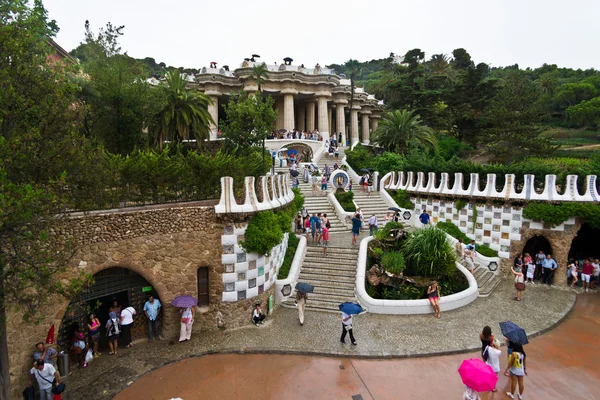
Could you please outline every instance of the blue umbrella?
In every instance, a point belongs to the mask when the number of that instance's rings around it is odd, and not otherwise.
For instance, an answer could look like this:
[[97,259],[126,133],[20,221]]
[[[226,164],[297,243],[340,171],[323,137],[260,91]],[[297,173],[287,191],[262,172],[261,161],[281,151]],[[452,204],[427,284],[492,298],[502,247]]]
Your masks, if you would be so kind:
[[346,302],[339,305],[339,310],[349,315],[354,314],[359,314],[364,311],[360,305],[356,303],[352,302]]
[[518,326],[514,323],[510,321],[500,322],[499,324],[503,335],[511,341],[511,342],[523,345],[528,344],[528,341],[526,333],[524,329]]
[[312,293],[314,290],[314,286],[307,283],[300,282],[298,283],[297,283],[295,287],[298,292],[303,293]]

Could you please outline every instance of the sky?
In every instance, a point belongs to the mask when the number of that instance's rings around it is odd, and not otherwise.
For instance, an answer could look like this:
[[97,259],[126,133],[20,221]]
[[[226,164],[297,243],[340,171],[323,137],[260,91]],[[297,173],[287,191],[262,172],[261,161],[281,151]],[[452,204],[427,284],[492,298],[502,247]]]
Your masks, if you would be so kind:
[[429,57],[434,54],[450,54],[456,48],[465,48],[476,63],[483,62],[495,66],[518,65],[535,68],[545,63],[572,68],[600,68],[600,1],[596,0],[375,0],[304,0],[298,1],[278,0],[43,0],[50,18],[56,20],[60,29],[56,41],[69,52],[84,40],[84,25],[86,18],[95,32],[109,22],[126,27],[120,41],[122,49],[135,58],[151,57],[160,62],[177,67],[202,68],[212,61],[235,68],[247,57],[258,53],[267,64],[280,63],[284,57],[292,57],[295,64],[304,64],[308,69],[319,64],[342,63],[351,58],[365,61],[387,57],[392,52],[402,55],[410,49],[419,48]]

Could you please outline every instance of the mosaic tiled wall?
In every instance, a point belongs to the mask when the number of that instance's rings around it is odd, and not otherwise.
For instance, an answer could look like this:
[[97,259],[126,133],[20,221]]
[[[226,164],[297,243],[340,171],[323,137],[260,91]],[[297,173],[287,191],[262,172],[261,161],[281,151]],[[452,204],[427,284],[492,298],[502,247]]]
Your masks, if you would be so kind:
[[[553,228],[547,227],[542,223],[522,218],[522,208],[508,206],[500,207],[489,205],[477,205],[470,203],[459,211],[456,207],[455,202],[436,199],[418,198],[410,198],[415,205],[415,216],[417,217],[426,209],[431,216],[431,220],[433,224],[444,221],[451,222],[458,226],[461,231],[477,241],[485,244],[498,252],[499,257],[510,258],[510,246],[512,241],[521,241],[521,228],[542,229],[547,229],[555,231],[564,231],[566,226],[575,224],[575,218],[568,219],[565,223]],[[415,222],[415,226],[422,226],[417,218]],[[476,218],[472,217],[476,208]]]
[[273,249],[270,256],[266,256],[253,253],[247,253],[238,243],[244,240],[245,227],[241,228],[231,225],[227,225],[221,239],[223,248],[222,261],[224,268],[224,272],[222,276],[224,287],[222,302],[232,302],[251,298],[261,294],[275,284],[277,273],[282,264],[287,249],[288,237],[287,232],[282,242]]

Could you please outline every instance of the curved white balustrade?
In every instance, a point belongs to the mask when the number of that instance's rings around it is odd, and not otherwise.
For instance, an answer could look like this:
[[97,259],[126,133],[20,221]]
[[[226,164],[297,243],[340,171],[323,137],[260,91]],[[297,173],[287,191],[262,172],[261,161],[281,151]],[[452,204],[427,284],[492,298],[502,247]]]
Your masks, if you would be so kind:
[[[248,213],[277,208],[285,205],[291,202],[295,196],[289,185],[288,177],[283,175],[260,176],[260,182],[263,194],[263,202],[259,201],[256,192],[255,177],[245,177],[245,200],[243,204],[238,204],[235,200],[232,177],[221,177],[221,194],[219,204],[214,207],[217,214],[236,213]],[[270,185],[271,191],[268,190]]]

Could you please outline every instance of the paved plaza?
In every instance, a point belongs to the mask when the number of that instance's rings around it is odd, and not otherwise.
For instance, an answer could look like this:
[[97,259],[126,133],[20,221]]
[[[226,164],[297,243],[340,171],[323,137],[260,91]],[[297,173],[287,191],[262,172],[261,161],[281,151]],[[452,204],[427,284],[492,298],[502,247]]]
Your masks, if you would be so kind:
[[[75,369],[68,379],[68,399],[110,399],[140,377],[162,366],[191,357],[214,353],[273,353],[360,358],[382,358],[430,356],[477,350],[480,346],[478,335],[484,325],[489,325],[499,335],[499,321],[512,320],[525,328],[529,335],[544,331],[552,327],[566,316],[575,304],[576,296],[573,291],[536,285],[527,289],[521,303],[513,301],[514,290],[512,282],[506,281],[501,284],[489,298],[482,298],[463,308],[442,314],[442,318],[438,320],[429,315],[397,316],[365,314],[355,318],[354,329],[358,346],[343,345],[338,341],[341,331],[340,314],[317,312],[307,313],[304,327],[299,326],[296,309],[278,307],[265,325],[260,327],[251,327],[207,333],[195,331],[190,342],[181,344],[167,341],[137,343],[133,349],[120,349],[117,356],[103,355],[83,370]],[[274,357],[272,366],[267,360],[261,369],[265,376],[281,370],[277,363],[278,358]],[[312,364],[302,367],[303,361],[296,361],[302,370]],[[579,297],[586,299],[598,295],[590,294]],[[364,365],[365,361],[351,361]]]

